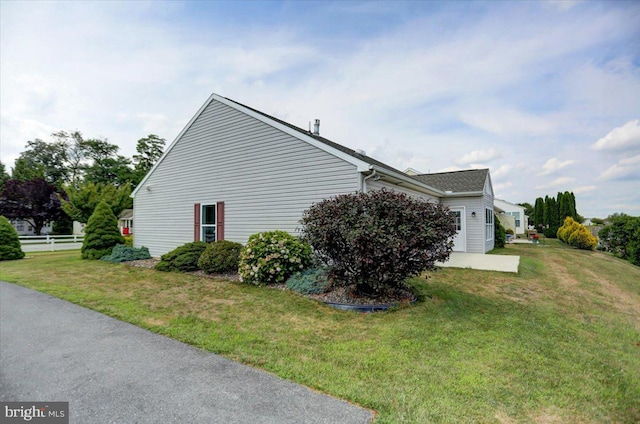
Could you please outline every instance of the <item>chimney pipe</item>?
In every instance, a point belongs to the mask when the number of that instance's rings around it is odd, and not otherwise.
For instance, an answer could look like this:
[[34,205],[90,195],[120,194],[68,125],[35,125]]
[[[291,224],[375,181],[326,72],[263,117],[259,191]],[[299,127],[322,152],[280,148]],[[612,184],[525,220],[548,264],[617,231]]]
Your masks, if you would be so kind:
[[320,119],[315,119],[314,129],[313,134],[317,136],[319,136]]

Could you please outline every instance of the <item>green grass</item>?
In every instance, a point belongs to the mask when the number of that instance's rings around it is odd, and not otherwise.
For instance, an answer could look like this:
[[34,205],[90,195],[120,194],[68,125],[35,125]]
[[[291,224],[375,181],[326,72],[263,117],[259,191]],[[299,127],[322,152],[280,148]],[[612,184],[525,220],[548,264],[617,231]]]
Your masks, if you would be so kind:
[[640,268],[599,252],[585,252],[552,243],[543,246],[511,245],[494,253],[522,255],[519,275],[448,268],[412,280],[422,299],[414,306],[382,314],[359,314],[337,311],[294,293],[173,273],[165,273],[96,261],[80,261],[78,252],[30,254],[30,259],[1,263],[0,278],[57,296],[140,326],[242,362],[377,411],[377,423],[542,422],[627,423],[640,422]]

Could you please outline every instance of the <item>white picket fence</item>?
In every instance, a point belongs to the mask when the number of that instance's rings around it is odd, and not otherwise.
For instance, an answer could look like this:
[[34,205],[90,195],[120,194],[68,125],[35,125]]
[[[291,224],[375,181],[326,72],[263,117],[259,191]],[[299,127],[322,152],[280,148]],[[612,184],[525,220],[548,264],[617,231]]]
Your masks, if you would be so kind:
[[19,236],[21,244],[22,250],[26,252],[49,251],[80,249],[85,235],[42,235],[40,236]]

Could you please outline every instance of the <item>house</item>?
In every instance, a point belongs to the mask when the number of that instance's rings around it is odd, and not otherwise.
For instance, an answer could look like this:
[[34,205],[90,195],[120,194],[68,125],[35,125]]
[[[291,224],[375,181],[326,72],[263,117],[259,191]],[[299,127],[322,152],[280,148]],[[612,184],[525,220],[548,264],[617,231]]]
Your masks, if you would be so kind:
[[368,156],[362,151],[356,151],[319,136],[319,119],[315,124],[313,132],[305,130],[214,93],[197,112],[134,191],[135,246],[147,246],[153,256],[159,256],[187,242],[199,240],[210,241],[223,239],[245,243],[250,235],[258,232],[279,229],[295,234],[299,232],[299,221],[303,212],[314,203],[336,195],[380,189],[384,187],[451,207],[457,218],[458,235],[455,240],[455,251],[485,253],[493,248],[493,192],[488,169],[436,174],[409,175]]
[[133,209],[125,209],[118,215],[118,226],[122,235],[128,235],[133,234]]
[[[29,222],[25,220],[15,219],[11,219],[10,222],[16,231],[19,236],[32,236],[36,235],[34,227]],[[53,222],[48,222],[41,228],[41,235],[45,235],[51,233],[53,230]]]
[[[501,199],[495,198],[494,203],[495,207],[500,209],[502,212],[498,215],[503,214],[513,216],[515,223],[514,222],[515,228],[512,228],[516,235],[524,235],[527,228],[528,218],[525,214],[525,207],[512,203],[506,201]],[[503,224],[505,227],[505,229],[510,228],[506,226],[504,224],[508,222],[506,219]]]

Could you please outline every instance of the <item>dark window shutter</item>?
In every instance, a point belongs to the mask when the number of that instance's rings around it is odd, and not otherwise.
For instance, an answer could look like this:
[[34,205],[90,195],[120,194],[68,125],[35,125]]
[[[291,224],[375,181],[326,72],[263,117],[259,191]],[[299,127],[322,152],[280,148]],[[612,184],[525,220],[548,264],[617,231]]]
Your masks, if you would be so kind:
[[200,241],[200,221],[201,207],[200,203],[195,203],[194,206],[194,241]]
[[219,240],[224,240],[224,202],[218,202],[217,205],[216,215],[217,219],[216,226],[216,239]]

